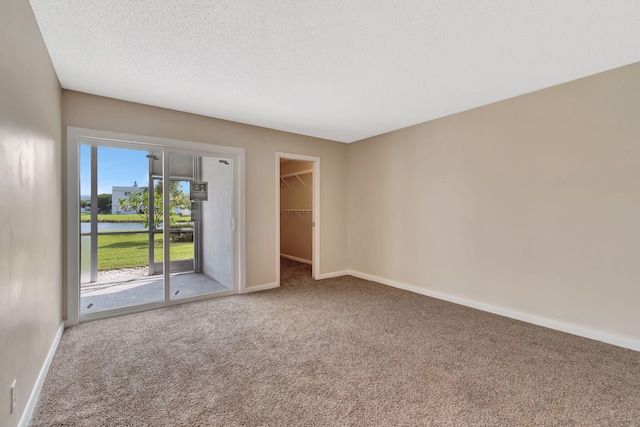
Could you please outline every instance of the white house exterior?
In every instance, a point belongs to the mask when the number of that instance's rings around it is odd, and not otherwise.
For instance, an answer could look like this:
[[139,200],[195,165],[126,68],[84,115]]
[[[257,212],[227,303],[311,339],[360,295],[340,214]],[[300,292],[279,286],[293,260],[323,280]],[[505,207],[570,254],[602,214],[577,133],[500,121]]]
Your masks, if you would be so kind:
[[145,191],[146,187],[138,187],[135,183],[134,186],[112,186],[112,214],[126,214],[137,213],[133,210],[129,209],[125,209],[120,205],[119,200],[123,199],[127,199],[132,193]]
[[81,195],[80,198],[81,203],[82,201],[89,202],[89,206],[85,207],[87,208],[81,206],[80,208],[80,212],[83,213],[90,213],[91,211],[90,207],[91,197],[90,195]]

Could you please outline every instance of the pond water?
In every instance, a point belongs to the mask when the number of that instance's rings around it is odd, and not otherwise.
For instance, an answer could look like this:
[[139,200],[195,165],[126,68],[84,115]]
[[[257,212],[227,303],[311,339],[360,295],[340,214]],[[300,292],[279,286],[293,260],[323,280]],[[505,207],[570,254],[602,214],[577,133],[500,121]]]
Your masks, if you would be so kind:
[[[136,222],[120,222],[116,223],[102,222],[98,222],[98,232],[126,231],[133,231],[146,230],[145,224]],[[90,222],[81,222],[81,233],[89,233],[91,230],[91,226]]]

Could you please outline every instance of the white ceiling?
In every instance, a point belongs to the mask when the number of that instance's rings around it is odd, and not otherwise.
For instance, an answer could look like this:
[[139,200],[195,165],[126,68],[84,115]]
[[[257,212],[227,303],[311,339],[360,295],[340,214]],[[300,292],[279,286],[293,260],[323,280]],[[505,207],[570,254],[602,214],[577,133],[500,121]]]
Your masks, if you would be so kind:
[[640,61],[640,0],[220,0],[212,1],[172,0],[30,0],[63,88],[344,142],[355,141],[631,63]]

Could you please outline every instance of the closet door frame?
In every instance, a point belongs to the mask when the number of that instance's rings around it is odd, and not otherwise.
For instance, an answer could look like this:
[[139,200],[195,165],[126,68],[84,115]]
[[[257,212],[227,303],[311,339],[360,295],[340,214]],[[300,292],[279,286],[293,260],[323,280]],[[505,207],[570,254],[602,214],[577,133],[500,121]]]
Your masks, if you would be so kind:
[[281,220],[280,205],[280,184],[281,180],[280,163],[281,159],[294,160],[312,162],[312,178],[313,182],[312,209],[312,278],[317,280],[320,275],[320,180],[320,157],[282,152],[276,152],[275,166],[276,168],[275,178],[276,202],[276,210],[275,214],[276,220],[276,286],[279,287],[281,282],[281,277],[280,270],[281,266],[280,257],[281,244],[280,237]]

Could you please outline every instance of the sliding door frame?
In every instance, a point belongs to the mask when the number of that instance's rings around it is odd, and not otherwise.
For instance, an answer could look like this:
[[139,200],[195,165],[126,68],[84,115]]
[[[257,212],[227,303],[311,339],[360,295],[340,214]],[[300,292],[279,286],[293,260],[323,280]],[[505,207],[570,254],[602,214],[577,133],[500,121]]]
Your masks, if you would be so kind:
[[[66,265],[64,270],[66,289],[66,326],[71,326],[83,321],[130,313],[225,295],[244,293],[246,288],[245,197],[245,149],[193,142],[72,127],[67,127],[66,162],[66,188],[64,210],[66,237]],[[168,178],[168,161],[169,153],[179,153],[233,159],[233,208],[235,223],[233,246],[233,290],[170,301],[166,297],[167,289],[165,289],[165,301],[124,308],[80,316],[80,223],[79,208],[80,192],[79,167],[79,149],[81,144],[162,152],[165,159],[163,175]],[[169,265],[167,261],[169,250],[164,249],[165,266]],[[168,204],[165,204],[164,213],[168,216]],[[170,268],[165,268],[165,281]],[[170,186],[165,186],[166,193]],[[167,227],[164,234],[168,234]]]

